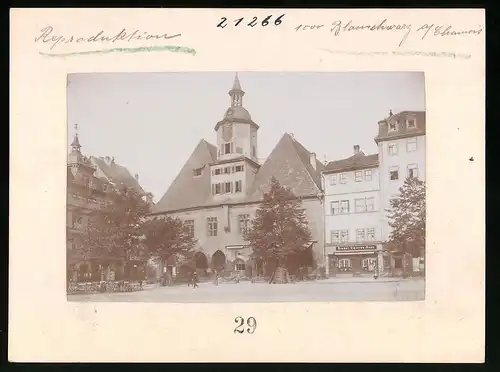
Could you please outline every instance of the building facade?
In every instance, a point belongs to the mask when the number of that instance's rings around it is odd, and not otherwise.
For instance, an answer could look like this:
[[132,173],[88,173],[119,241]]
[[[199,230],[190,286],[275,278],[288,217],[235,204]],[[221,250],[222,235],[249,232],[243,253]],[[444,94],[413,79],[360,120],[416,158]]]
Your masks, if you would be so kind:
[[[425,112],[405,111],[395,114],[391,111],[389,117],[378,122],[379,130],[375,140],[379,150],[376,154],[366,155],[358,147],[354,145],[354,155],[348,158],[328,163],[322,172],[325,195],[324,209],[325,239],[325,252],[328,263],[326,267],[330,275],[345,272],[379,272],[402,268],[404,258],[390,254],[386,244],[391,234],[388,217],[391,200],[399,195],[399,190],[407,177],[417,177],[425,182]],[[412,263],[414,271],[422,269],[420,258],[415,258],[416,262]]]
[[[416,177],[425,182],[426,127],[425,112],[406,111],[395,114],[390,113],[389,117],[378,122],[379,128],[378,134],[375,138],[378,148],[380,175],[381,202],[384,210],[389,208],[391,199],[398,196],[400,188],[407,177]],[[391,232],[389,224],[387,222],[383,224],[382,239],[387,241]],[[384,214],[385,221],[387,221],[387,213]]]
[[328,163],[323,171],[323,175],[325,194],[325,249],[328,259],[327,271],[329,275],[346,272],[374,272],[383,266],[382,245],[382,227],[379,164],[377,154],[365,155],[356,144],[354,150],[354,155],[348,158]]
[[[292,135],[285,133],[266,160],[261,165],[258,159],[258,124],[254,122],[250,114],[243,106],[243,98],[245,94],[236,75],[233,86],[229,93],[231,106],[226,110],[222,120],[215,124],[217,144],[213,145],[202,139],[165,194],[153,208],[153,216],[167,215],[180,218],[191,226],[196,243],[195,261],[197,270],[203,275],[215,269],[255,276],[263,274],[263,266],[251,259],[252,249],[243,238],[244,231],[248,228],[273,176],[283,185],[290,188],[294,195],[302,200],[302,206],[306,212],[313,239],[310,244],[311,260],[311,268],[323,263],[323,230],[321,172],[323,165],[317,159],[314,153],[307,151]],[[164,267],[159,270],[165,272],[169,269],[174,275],[178,268],[175,262],[170,269]]]
[[146,195],[140,187],[129,182],[132,177],[126,168],[110,162],[109,167],[119,167],[123,172],[122,177],[115,177],[111,183],[108,177],[104,176],[91,158],[82,154],[78,133],[75,133],[67,163],[67,202],[66,207],[67,213],[66,223],[67,231],[67,282],[86,282],[97,281],[141,278],[144,264],[141,260],[128,260],[124,257],[105,257],[101,254],[97,254],[85,241],[86,226],[92,215],[113,202],[115,193],[118,187],[127,183],[127,186],[132,187]]

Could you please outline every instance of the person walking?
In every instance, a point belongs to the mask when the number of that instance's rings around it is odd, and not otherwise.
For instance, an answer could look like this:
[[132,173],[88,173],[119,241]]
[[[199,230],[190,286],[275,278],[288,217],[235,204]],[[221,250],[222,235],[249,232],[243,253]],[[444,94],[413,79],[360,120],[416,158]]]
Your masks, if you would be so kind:
[[215,270],[215,279],[214,283],[217,287],[219,283],[219,274],[217,270]]
[[198,285],[197,274],[196,269],[193,273],[192,283],[193,285],[193,289],[200,287]]

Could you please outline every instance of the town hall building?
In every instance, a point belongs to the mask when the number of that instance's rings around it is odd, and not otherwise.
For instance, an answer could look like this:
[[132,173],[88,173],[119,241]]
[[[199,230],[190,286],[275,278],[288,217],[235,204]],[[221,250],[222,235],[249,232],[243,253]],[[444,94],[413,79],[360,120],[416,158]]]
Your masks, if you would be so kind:
[[[302,200],[302,207],[306,212],[312,239],[308,248],[310,260],[307,266],[314,267],[323,264],[324,234],[321,179],[322,163],[317,160],[315,153],[309,151],[296,140],[292,134],[285,133],[266,160],[261,164],[258,159],[258,137],[259,127],[243,104],[244,93],[236,73],[233,88],[229,91],[230,105],[219,122],[215,123],[216,145],[201,140],[165,194],[152,209],[152,214],[156,216],[167,215],[180,218],[188,224],[196,241],[195,263],[197,270],[205,274],[215,269],[249,274],[253,276],[264,274],[262,265],[251,259],[252,249],[243,238],[243,234],[249,226],[273,176],[284,186],[290,188],[294,195]],[[175,275],[178,263],[171,263],[170,271]]]

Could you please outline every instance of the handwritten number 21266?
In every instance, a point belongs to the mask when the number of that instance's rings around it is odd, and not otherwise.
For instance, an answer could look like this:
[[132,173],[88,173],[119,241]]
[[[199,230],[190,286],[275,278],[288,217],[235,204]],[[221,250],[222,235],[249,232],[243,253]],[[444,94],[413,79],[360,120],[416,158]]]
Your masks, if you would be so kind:
[[[273,16],[269,15],[261,21],[261,25],[264,27],[270,24],[270,20],[271,21]],[[252,27],[256,26],[258,23],[258,18],[256,17],[252,17],[252,20],[247,23],[246,25]],[[217,25],[217,27],[223,28],[227,26],[226,21],[227,23],[227,19],[226,17],[222,17],[220,22]],[[286,14],[282,14],[274,20],[274,25],[278,26],[282,23],[282,19],[285,15]],[[233,21],[235,27],[239,25],[244,21],[244,17],[236,19]]]

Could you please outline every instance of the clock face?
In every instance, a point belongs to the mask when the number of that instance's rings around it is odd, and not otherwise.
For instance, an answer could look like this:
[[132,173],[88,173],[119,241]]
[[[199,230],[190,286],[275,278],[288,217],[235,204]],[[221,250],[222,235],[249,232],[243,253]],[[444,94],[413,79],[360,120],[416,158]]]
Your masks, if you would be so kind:
[[222,136],[224,141],[229,142],[231,141],[232,137],[232,127],[231,123],[225,123],[223,127],[223,131]]

